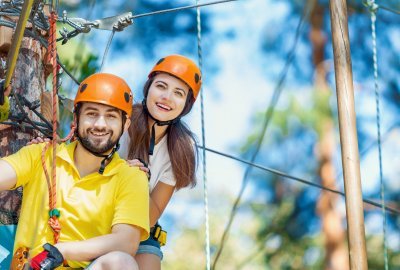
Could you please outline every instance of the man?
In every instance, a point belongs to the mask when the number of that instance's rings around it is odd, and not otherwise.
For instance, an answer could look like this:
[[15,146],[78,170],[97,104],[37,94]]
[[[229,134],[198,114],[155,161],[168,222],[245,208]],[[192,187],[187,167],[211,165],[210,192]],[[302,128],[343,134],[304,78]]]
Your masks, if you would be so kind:
[[[46,144],[36,144],[24,147],[16,153],[0,160],[0,190],[13,189],[23,185],[23,198],[20,217],[15,239],[14,252],[23,248],[29,248],[30,267],[34,269],[53,269],[62,265],[74,268],[86,268],[90,263],[90,269],[139,269],[132,256],[136,253],[139,242],[147,238],[149,233],[149,194],[146,174],[135,167],[130,167],[116,153],[122,133],[129,127],[132,108],[132,96],[130,88],[122,78],[109,74],[99,73],[90,76],[81,83],[74,102],[75,107],[74,114],[76,141],[68,145],[62,144],[57,147],[56,158],[57,177],[55,189],[48,186],[41,160],[41,153]],[[57,219],[61,227],[59,241],[55,243],[53,229],[48,225],[49,216],[53,223]],[[47,170],[51,173],[51,150],[47,150],[45,157]],[[49,200],[56,201],[55,209],[50,209]],[[19,263],[16,259],[14,254],[14,264]],[[55,200],[51,195],[55,193]]]

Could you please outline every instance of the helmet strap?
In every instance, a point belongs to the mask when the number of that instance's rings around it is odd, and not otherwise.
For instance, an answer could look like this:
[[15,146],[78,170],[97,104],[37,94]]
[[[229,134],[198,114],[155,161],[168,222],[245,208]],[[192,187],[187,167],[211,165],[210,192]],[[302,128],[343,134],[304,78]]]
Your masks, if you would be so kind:
[[106,162],[112,159],[112,158],[116,151],[118,151],[118,150],[120,146],[119,141],[117,143],[110,153],[110,154],[103,156],[105,158],[101,161],[101,165],[99,169],[99,174],[103,174],[106,166]]
[[174,119],[166,121],[161,121],[153,117],[150,113],[147,107],[146,103],[146,99],[145,97],[142,101],[142,105],[144,110],[151,119],[155,121],[155,122],[152,126],[151,131],[150,144],[148,153],[149,155],[153,155],[155,143],[155,125],[162,126],[168,125],[172,125],[179,122],[181,117],[182,116],[179,116]]

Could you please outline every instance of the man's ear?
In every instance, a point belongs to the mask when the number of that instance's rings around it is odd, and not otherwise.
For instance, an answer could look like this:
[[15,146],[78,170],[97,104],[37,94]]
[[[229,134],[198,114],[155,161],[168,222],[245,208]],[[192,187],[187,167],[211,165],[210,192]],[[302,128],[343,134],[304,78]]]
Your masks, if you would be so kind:
[[73,113],[73,120],[71,124],[76,127],[77,127],[77,118],[76,113]]
[[127,131],[131,123],[131,121],[130,117],[126,116],[127,117],[124,127],[124,131]]

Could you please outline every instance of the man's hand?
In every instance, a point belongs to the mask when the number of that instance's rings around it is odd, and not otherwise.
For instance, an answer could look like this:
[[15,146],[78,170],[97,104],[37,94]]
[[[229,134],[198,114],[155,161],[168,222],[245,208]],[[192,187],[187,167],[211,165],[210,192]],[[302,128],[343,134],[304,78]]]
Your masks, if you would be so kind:
[[30,267],[34,270],[51,270],[57,268],[57,267],[62,265],[64,260],[63,256],[59,250],[54,246],[48,243],[47,242],[44,246],[43,244],[44,251],[38,254],[34,257],[32,259],[30,263]]

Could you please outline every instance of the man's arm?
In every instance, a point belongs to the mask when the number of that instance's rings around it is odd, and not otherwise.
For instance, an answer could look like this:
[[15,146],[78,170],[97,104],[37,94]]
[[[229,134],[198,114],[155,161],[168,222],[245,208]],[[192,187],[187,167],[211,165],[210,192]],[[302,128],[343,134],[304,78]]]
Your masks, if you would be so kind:
[[15,171],[13,167],[7,162],[3,160],[0,160],[0,191],[7,190],[14,188],[17,182],[17,176]]
[[113,251],[120,251],[125,252],[134,256],[136,253],[140,240],[140,236],[141,232],[139,228],[128,224],[117,224],[113,226],[111,234],[109,234],[82,241],[58,243],[55,246],[62,254],[65,260],[82,261],[92,261],[101,256]]

